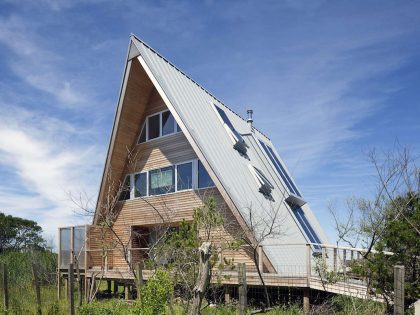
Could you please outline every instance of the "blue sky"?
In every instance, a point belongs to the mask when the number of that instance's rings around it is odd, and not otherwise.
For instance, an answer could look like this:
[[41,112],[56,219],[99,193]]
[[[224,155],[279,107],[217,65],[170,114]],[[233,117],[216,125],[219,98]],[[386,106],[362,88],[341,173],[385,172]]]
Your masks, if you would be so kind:
[[331,202],[340,207],[348,196],[369,196],[374,190],[374,171],[364,154],[371,148],[388,151],[397,141],[418,155],[420,151],[420,18],[420,3],[413,1],[161,1],[42,0],[1,0],[0,9],[0,211],[37,220],[49,236],[55,236],[57,226],[83,222],[82,218],[74,216],[68,193],[86,192],[91,197],[97,193],[115,110],[130,33],[135,33],[232,108],[245,116],[246,108],[253,107],[256,126],[270,136],[332,241],[335,237],[327,207]]

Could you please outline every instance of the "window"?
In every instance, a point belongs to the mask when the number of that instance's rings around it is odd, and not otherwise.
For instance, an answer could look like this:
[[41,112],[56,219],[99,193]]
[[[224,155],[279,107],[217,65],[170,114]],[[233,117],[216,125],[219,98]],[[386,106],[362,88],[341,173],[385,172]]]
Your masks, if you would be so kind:
[[198,161],[198,188],[203,188],[216,186],[212,180],[201,162],[202,161]]
[[158,114],[148,118],[148,140],[156,138],[160,136],[160,114]]
[[203,165],[197,158],[193,160],[157,169],[145,171],[139,173],[127,175],[125,179],[124,188],[119,197],[119,201],[135,198],[172,193],[176,191],[182,191],[190,189],[197,189],[211,187],[215,186],[212,180]]
[[[301,207],[297,207],[292,209],[297,220],[304,231],[308,239],[311,243],[321,244],[321,242],[318,236],[310,224],[305,215],[304,212]],[[319,250],[321,249],[319,245],[314,245],[315,249]]]
[[147,196],[147,173],[145,172],[146,173],[135,174],[134,177],[134,184],[135,188],[134,197],[142,197]]
[[271,183],[265,176],[262,172],[262,171],[257,168],[253,166],[249,165],[250,169],[252,169],[256,179],[260,185],[259,192],[263,194],[264,196],[270,198],[268,199],[272,199],[271,193],[274,188],[274,187]]
[[193,172],[192,166],[193,162],[190,162],[186,163],[177,165],[177,191],[179,191],[192,188]]
[[174,118],[170,111],[168,110],[146,117],[146,118],[140,134],[138,141],[139,144],[144,142],[164,136],[176,133],[181,131]]
[[173,115],[168,111],[162,113],[162,136],[163,136],[174,133],[175,123],[175,121]]
[[130,199],[130,176],[126,176],[122,187],[121,190],[118,201],[122,201]]
[[146,122],[143,126],[140,136],[139,141],[137,142],[141,143],[146,141]]
[[174,166],[167,167],[155,170],[149,171],[149,195],[156,195],[174,192],[175,186]]
[[234,143],[234,149],[235,149],[242,155],[246,156],[246,154],[248,146],[245,142],[241,135],[240,135],[234,127],[230,120],[227,116],[224,110],[219,107],[218,106],[213,104],[222,121],[226,127]]
[[270,146],[259,140],[260,143],[267,156],[268,156],[278,173],[287,187],[290,193],[292,193],[300,197],[302,197],[297,188],[288,174],[280,161],[277,157],[273,150]]

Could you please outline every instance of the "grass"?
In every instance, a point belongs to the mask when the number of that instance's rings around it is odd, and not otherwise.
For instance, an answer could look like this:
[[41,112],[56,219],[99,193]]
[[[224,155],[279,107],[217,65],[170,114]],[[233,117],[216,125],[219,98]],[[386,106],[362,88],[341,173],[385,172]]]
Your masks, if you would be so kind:
[[[342,315],[365,314],[385,314],[386,310],[383,304],[340,296],[336,296],[321,306],[314,306],[312,314],[338,314]],[[81,308],[76,310],[76,314],[85,315],[128,315],[139,314],[134,305],[128,303],[123,300],[113,299],[98,301],[88,305],[84,304]],[[12,287],[9,293],[9,310],[8,314],[36,314],[36,303],[34,290],[32,286]],[[41,294],[42,314],[54,315],[69,314],[69,309],[68,304],[66,299],[57,300],[57,290],[56,286],[51,285],[42,287]],[[212,307],[206,307],[201,314],[205,315],[223,315],[238,314],[236,305],[219,305]],[[265,314],[270,315],[294,315],[303,314],[301,307],[297,305],[289,305],[285,306],[278,306]],[[175,315],[180,315],[185,314],[181,305],[174,305]],[[3,306],[0,302],[0,313],[4,313]],[[170,311],[167,307],[167,315]]]

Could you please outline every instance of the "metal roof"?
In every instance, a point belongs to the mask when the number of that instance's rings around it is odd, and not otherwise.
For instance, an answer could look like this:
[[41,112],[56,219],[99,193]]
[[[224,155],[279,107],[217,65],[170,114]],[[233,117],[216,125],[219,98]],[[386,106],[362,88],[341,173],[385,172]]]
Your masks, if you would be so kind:
[[[294,216],[288,204],[283,200],[290,195],[287,188],[257,141],[261,140],[275,149],[269,138],[249,124],[201,86],[150,47],[133,35],[131,39],[143,60],[162,89],[177,115],[178,123],[183,124],[210,166],[209,172],[215,175],[246,222],[249,224],[249,211],[251,207],[254,220],[265,220],[273,207],[278,207],[280,214],[279,218],[283,227],[283,234],[275,239],[268,240],[264,243],[304,243],[309,242]],[[235,128],[243,137],[248,146],[247,154],[249,159],[242,156],[233,148],[232,141],[213,107],[212,103],[223,109]],[[274,202],[267,199],[259,191],[259,186],[249,167],[249,163],[261,170],[272,183],[274,187],[272,194]],[[327,237],[307,204],[302,207],[308,220],[324,244],[328,242]],[[284,252],[278,252],[279,248],[274,246],[265,247],[265,252],[274,266],[283,264]],[[305,251],[289,251],[288,257],[301,262]]]

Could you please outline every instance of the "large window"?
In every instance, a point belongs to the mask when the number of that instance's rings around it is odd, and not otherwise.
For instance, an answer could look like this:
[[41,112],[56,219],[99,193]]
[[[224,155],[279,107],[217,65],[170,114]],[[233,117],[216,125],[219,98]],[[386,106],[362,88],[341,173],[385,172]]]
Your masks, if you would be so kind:
[[203,188],[215,186],[214,183],[210,177],[208,173],[201,162],[202,161],[198,161],[198,188]]
[[297,188],[288,174],[280,161],[275,153],[271,147],[263,142],[264,141],[259,140],[261,146],[271,161],[280,176],[287,187],[290,193],[292,193],[300,197],[301,197],[301,195]]
[[226,114],[225,111],[218,106],[214,104],[213,105],[217,112],[221,120],[229,134],[234,144],[234,148],[242,155],[246,156],[246,154],[248,146],[245,142],[241,135],[239,133],[234,127],[232,123]]
[[164,136],[176,133],[181,131],[174,118],[170,111],[166,110],[167,111],[160,112],[146,117],[143,127],[142,127],[138,141],[138,143],[142,143],[151,140]]
[[[310,224],[306,217],[304,212],[301,207],[297,207],[292,209],[297,220],[302,228],[308,239],[311,243],[321,244],[321,242],[318,236]],[[316,249],[320,249],[320,245],[314,245],[315,250]]]
[[[128,175],[125,180],[124,188],[119,197],[120,201],[132,198],[137,198],[170,193],[192,189],[198,189],[211,187],[215,186],[212,180],[203,165],[198,159],[192,160],[161,168]],[[131,195],[130,187],[133,192]]]
[[143,197],[148,195],[147,192],[147,173],[145,172],[146,173],[135,174],[134,177],[134,184],[135,188],[134,197]]
[[178,164],[177,167],[177,191],[179,191],[187,189],[191,189],[193,186],[193,163],[191,162],[186,162],[188,163]]
[[175,181],[174,166],[167,167],[155,170],[149,171],[149,195],[156,195],[169,193],[175,191]]

